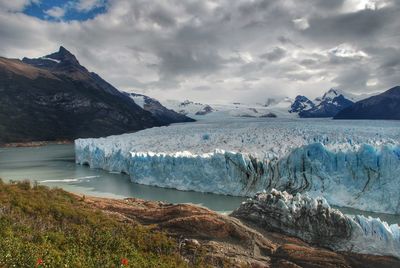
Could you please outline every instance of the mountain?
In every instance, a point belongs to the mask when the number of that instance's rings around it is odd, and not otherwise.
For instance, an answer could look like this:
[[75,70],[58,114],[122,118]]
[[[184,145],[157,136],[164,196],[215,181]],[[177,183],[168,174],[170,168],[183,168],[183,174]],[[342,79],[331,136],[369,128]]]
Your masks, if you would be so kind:
[[193,116],[198,115],[205,115],[214,111],[214,109],[209,105],[208,104],[204,104],[187,100],[182,101],[174,100],[168,100],[164,102],[165,106],[174,111],[183,115]]
[[135,103],[145,110],[150,112],[158,121],[167,124],[171,123],[186,122],[192,122],[196,120],[188,117],[183,114],[175,112],[174,110],[168,109],[164,106],[157,100],[153,98],[141,94],[133,93],[126,93]]
[[378,95],[370,97],[366,99],[357,102],[351,106],[339,112],[333,119],[371,119],[394,120],[400,120],[400,86],[396,86]]
[[150,112],[144,110],[133,101],[130,97],[118,90],[95,73],[89,71],[79,63],[75,56],[62,46],[59,51],[43,57],[34,59],[25,58],[21,61],[17,59],[0,58],[0,143],[42,140],[72,139],[84,137],[94,137],[105,136],[140,130],[146,128],[173,123],[168,120],[160,120]]
[[352,105],[354,97],[348,97],[347,94],[340,90],[332,88],[324,94],[321,98],[317,98],[313,101],[303,96],[297,96],[289,111],[290,113],[297,112],[301,118],[311,118],[332,117],[336,115],[340,111]]
[[177,112],[194,118],[200,120],[215,118],[229,118],[236,117],[259,118],[268,118],[280,117],[284,118],[297,116],[294,114],[289,114],[288,110],[293,100],[289,98],[268,98],[265,103],[244,103],[240,102],[228,103],[223,104],[219,103],[204,104],[187,100],[184,101],[170,100],[163,102],[165,106]]
[[289,113],[297,113],[314,108],[315,106],[315,104],[310,100],[306,97],[301,95],[298,95],[295,99],[290,108]]

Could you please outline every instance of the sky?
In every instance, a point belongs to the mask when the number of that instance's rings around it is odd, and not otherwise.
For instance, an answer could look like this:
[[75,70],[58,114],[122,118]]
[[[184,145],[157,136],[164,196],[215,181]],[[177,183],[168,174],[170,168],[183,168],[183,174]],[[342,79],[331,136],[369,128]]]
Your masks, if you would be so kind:
[[262,102],[268,98],[289,96],[294,97],[299,94],[315,97],[333,87],[358,94],[385,90],[400,84],[400,0],[254,0],[250,1],[220,0],[163,0],[77,0],[73,1],[47,0],[0,0],[0,56],[12,58],[39,57],[58,50],[59,46],[64,46],[76,56],[82,65],[97,73],[120,90],[142,93],[160,99],[188,99],[207,103],[226,102]]

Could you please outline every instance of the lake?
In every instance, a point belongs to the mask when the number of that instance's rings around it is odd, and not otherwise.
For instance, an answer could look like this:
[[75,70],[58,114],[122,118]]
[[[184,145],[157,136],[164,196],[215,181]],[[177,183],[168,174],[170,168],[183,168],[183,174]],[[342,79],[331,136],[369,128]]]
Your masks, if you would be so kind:
[[[188,191],[181,191],[173,189],[162,188],[137,184],[131,182],[129,176],[121,174],[110,173],[104,170],[92,169],[88,167],[75,164],[74,146],[72,144],[60,145],[52,144],[40,147],[14,148],[0,148],[0,176],[4,181],[15,180],[25,180],[36,181],[44,185],[51,187],[58,187],[70,192],[93,196],[113,198],[121,198],[132,197],[150,200],[164,201],[170,203],[190,203],[204,206],[216,211],[223,213],[228,213],[239,206],[246,198]],[[370,215],[374,217],[379,217],[389,223],[400,223],[400,216],[387,214],[366,212],[349,208],[338,208],[347,214],[359,214]]]

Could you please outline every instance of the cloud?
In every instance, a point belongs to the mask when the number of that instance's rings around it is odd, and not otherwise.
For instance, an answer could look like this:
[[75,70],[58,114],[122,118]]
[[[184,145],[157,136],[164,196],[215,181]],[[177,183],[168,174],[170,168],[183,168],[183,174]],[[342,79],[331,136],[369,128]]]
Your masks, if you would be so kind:
[[267,59],[270,61],[278,61],[285,57],[286,53],[286,50],[280,47],[275,47],[275,48],[268,52],[260,56],[262,58]]
[[58,19],[60,19],[65,16],[66,10],[65,8],[56,6],[44,11],[45,14],[53,18]]
[[274,96],[304,94],[313,97],[320,95],[329,88],[337,86],[345,90],[361,92],[383,90],[399,83],[400,71],[399,47],[400,5],[396,0],[377,0],[377,5],[361,8],[354,0],[313,0],[307,1],[289,0],[275,1],[257,0],[251,1],[217,0],[191,1],[169,0],[164,1],[146,0],[122,0],[102,1],[92,0],[69,2],[59,8],[69,11],[78,11],[84,14],[104,5],[104,12],[87,21],[68,21],[68,16],[60,10],[47,11],[53,19],[45,20],[23,14],[23,10],[31,1],[0,1],[0,55],[8,57],[38,57],[57,50],[60,45],[67,47],[88,69],[97,73],[120,89],[139,91],[160,99],[192,99],[203,102],[214,101],[259,101]]
[[101,7],[105,5],[105,0],[79,0],[76,4],[75,6],[76,10],[83,12],[87,12],[99,7]]
[[24,10],[25,7],[33,3],[37,3],[36,4],[40,3],[41,0],[0,0],[0,10],[9,11],[14,11],[12,12],[20,11]]
[[337,57],[346,58],[365,58],[369,56],[364,52],[365,51],[355,49],[350,45],[343,43],[345,44],[340,44],[340,45],[329,50],[328,53]]
[[308,18],[297,18],[299,19],[294,19],[292,20],[294,24],[295,27],[300,30],[305,30],[310,27],[309,23],[307,19]]

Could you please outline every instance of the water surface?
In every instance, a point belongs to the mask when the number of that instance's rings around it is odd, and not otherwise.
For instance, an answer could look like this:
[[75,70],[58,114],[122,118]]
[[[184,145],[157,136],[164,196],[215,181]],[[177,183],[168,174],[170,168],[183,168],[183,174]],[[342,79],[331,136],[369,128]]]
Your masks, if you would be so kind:
[[191,203],[204,206],[220,212],[229,212],[238,207],[245,198],[213,194],[184,191],[148,186],[132,183],[128,175],[110,173],[104,170],[92,169],[88,167],[75,164],[74,146],[70,144],[65,145],[48,145],[41,147],[15,148],[0,148],[0,178],[6,181],[13,180],[25,180],[36,181],[42,184],[52,187],[59,187],[68,191],[76,193],[94,196],[114,198],[121,198],[132,197],[150,200],[155,200],[173,203]]

